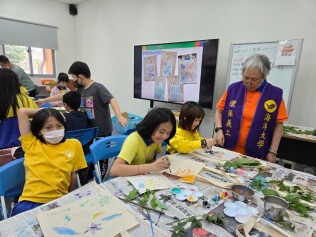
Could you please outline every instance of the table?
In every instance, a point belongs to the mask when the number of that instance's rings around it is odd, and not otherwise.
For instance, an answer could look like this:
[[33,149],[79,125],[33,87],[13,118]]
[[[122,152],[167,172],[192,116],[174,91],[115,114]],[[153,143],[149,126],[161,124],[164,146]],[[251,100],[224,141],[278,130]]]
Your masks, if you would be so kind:
[[[7,236],[29,237],[36,236],[41,236],[41,229],[36,218],[36,214],[59,206],[63,206],[78,200],[100,192],[105,189],[109,190],[112,194],[116,195],[128,194],[133,188],[123,176],[98,185],[93,181],[72,192],[64,196],[42,206],[8,219],[0,222],[0,237]],[[223,214],[223,199],[210,208],[205,207],[200,200],[194,204],[190,204],[186,201],[182,202],[175,199],[170,190],[160,190],[155,193],[157,199],[163,195],[171,195],[170,199],[164,203],[168,207],[167,212],[177,216],[181,219],[191,216],[202,215],[211,211],[215,213]],[[268,164],[271,169],[269,175],[274,178],[289,179],[295,180],[295,177],[300,177],[299,182],[303,183],[302,178],[306,177],[306,180],[312,189],[316,190],[316,177],[285,168],[275,164]],[[152,236],[150,221],[146,218],[147,214],[143,209],[133,205],[126,206],[141,224],[128,233],[132,236]],[[235,219],[225,216],[224,222],[225,228],[212,224],[203,222],[203,228],[220,237],[229,237],[234,236],[235,230],[238,224]],[[159,217],[159,214],[152,212],[150,213],[153,226],[155,237],[166,236],[171,236],[171,225],[166,225],[174,220],[164,216]],[[210,197],[215,196],[224,191],[228,191],[231,194],[229,190],[216,187],[204,182],[197,181],[195,184],[199,190],[203,191],[204,196]],[[301,223],[305,223],[308,228],[302,228],[302,231],[309,231],[308,234],[303,232],[291,234],[288,236],[311,236],[311,232],[316,225],[315,221],[308,220],[297,217],[297,220]],[[194,160],[205,163],[210,167],[217,165],[213,161],[201,156],[191,155],[183,155],[175,154],[184,159]],[[258,209],[262,212],[263,208],[262,196],[261,192],[256,192],[254,199],[252,201],[251,205],[257,205]],[[172,181],[175,186],[185,185],[178,181]],[[224,177],[218,177],[220,180]],[[310,181],[314,178],[314,182]]]
[[[280,143],[278,150],[278,158],[294,162],[295,163],[303,164],[311,166],[316,166],[316,161],[315,157],[316,145],[316,136],[300,134],[287,133],[289,134],[283,134]],[[285,127],[288,126],[294,127],[301,131],[308,130],[305,127],[301,127],[292,125],[285,125]],[[310,168],[315,170],[316,175],[316,168]],[[314,130],[311,128],[307,128],[310,130]]]

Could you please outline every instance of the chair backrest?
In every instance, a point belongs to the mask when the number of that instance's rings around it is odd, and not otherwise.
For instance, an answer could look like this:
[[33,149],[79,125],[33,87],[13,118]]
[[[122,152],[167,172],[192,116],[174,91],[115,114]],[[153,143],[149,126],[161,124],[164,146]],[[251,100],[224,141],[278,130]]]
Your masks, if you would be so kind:
[[18,121],[17,117],[10,117],[2,121],[0,121],[0,149],[3,149],[17,146],[21,146],[21,144],[19,140],[18,139],[20,136],[19,126],[18,125]]
[[111,136],[108,136],[96,141],[92,144],[90,146],[90,152],[92,156],[92,160],[94,165],[98,164],[99,159],[100,160],[104,160],[110,158],[112,158],[118,155],[125,140],[127,136],[125,135],[115,135]]
[[50,108],[53,106],[49,103],[46,103],[40,106],[38,107],[41,108]]
[[95,127],[90,128],[77,130],[69,131],[66,132],[66,138],[74,138],[79,140],[82,145],[85,145],[93,139],[97,137],[99,130],[99,128]]
[[24,162],[24,158],[20,158],[15,160],[14,160],[0,167],[0,196],[11,196],[18,192],[22,193],[25,181],[25,173]]

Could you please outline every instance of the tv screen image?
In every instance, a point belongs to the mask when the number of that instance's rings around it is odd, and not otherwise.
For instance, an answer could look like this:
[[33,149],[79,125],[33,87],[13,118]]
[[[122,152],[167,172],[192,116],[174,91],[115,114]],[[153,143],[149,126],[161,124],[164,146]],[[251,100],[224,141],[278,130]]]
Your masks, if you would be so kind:
[[134,98],[165,102],[182,104],[188,101],[197,101],[202,107],[211,109],[212,107],[214,89],[217,58],[219,39],[210,39],[204,40],[181,42],[157,44],[139,45],[134,46]]

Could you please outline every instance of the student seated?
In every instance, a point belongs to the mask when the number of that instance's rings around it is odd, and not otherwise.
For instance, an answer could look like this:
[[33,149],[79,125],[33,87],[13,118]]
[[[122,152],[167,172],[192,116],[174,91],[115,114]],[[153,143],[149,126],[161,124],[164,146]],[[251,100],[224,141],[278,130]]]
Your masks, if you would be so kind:
[[[77,139],[65,139],[65,121],[62,115],[56,109],[43,109],[39,110],[35,109],[22,108],[18,110],[18,117],[19,127],[21,135],[20,139],[22,147],[25,152],[25,160],[24,162],[26,179],[22,194],[19,199],[19,201],[14,207],[12,211],[12,216],[29,210],[60,197],[75,189],[76,179],[76,171],[87,167],[81,144]],[[30,123],[30,118],[33,118]]]
[[22,145],[18,139],[20,135],[18,124],[17,113],[19,108],[38,108],[34,101],[28,96],[22,93],[20,87],[17,74],[10,69],[4,68],[0,68],[0,149],[15,147]]
[[201,148],[205,148],[210,149],[215,143],[215,139],[211,138],[202,138],[199,134],[198,129],[205,115],[203,108],[194,101],[186,101],[181,108],[179,118],[179,122],[175,136],[170,140],[170,145],[168,145],[167,150],[170,154],[177,153],[188,153],[193,150]]
[[88,128],[89,124],[88,118],[86,112],[82,112],[78,110],[80,106],[81,100],[81,96],[79,92],[75,91],[70,91],[63,95],[63,101],[65,109],[67,112],[63,114],[66,120],[66,125],[65,130],[68,131],[75,130],[84,129]]
[[170,162],[167,156],[164,156],[158,159],[155,159],[157,154],[159,154],[162,150],[162,142],[166,140],[167,144],[171,138],[175,135],[176,129],[176,121],[173,113],[168,108],[153,108],[136,127],[136,131],[129,135],[124,142],[121,150],[110,171],[110,177],[121,176],[130,176],[152,172],[157,172],[169,168]]

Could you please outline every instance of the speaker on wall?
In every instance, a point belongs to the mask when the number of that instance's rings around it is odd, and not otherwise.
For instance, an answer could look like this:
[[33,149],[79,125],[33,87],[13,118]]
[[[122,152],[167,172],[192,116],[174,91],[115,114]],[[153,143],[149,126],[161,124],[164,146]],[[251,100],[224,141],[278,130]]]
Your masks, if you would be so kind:
[[69,7],[69,14],[71,15],[75,15],[73,16],[77,15],[78,12],[77,11],[76,5],[72,4],[70,4]]

